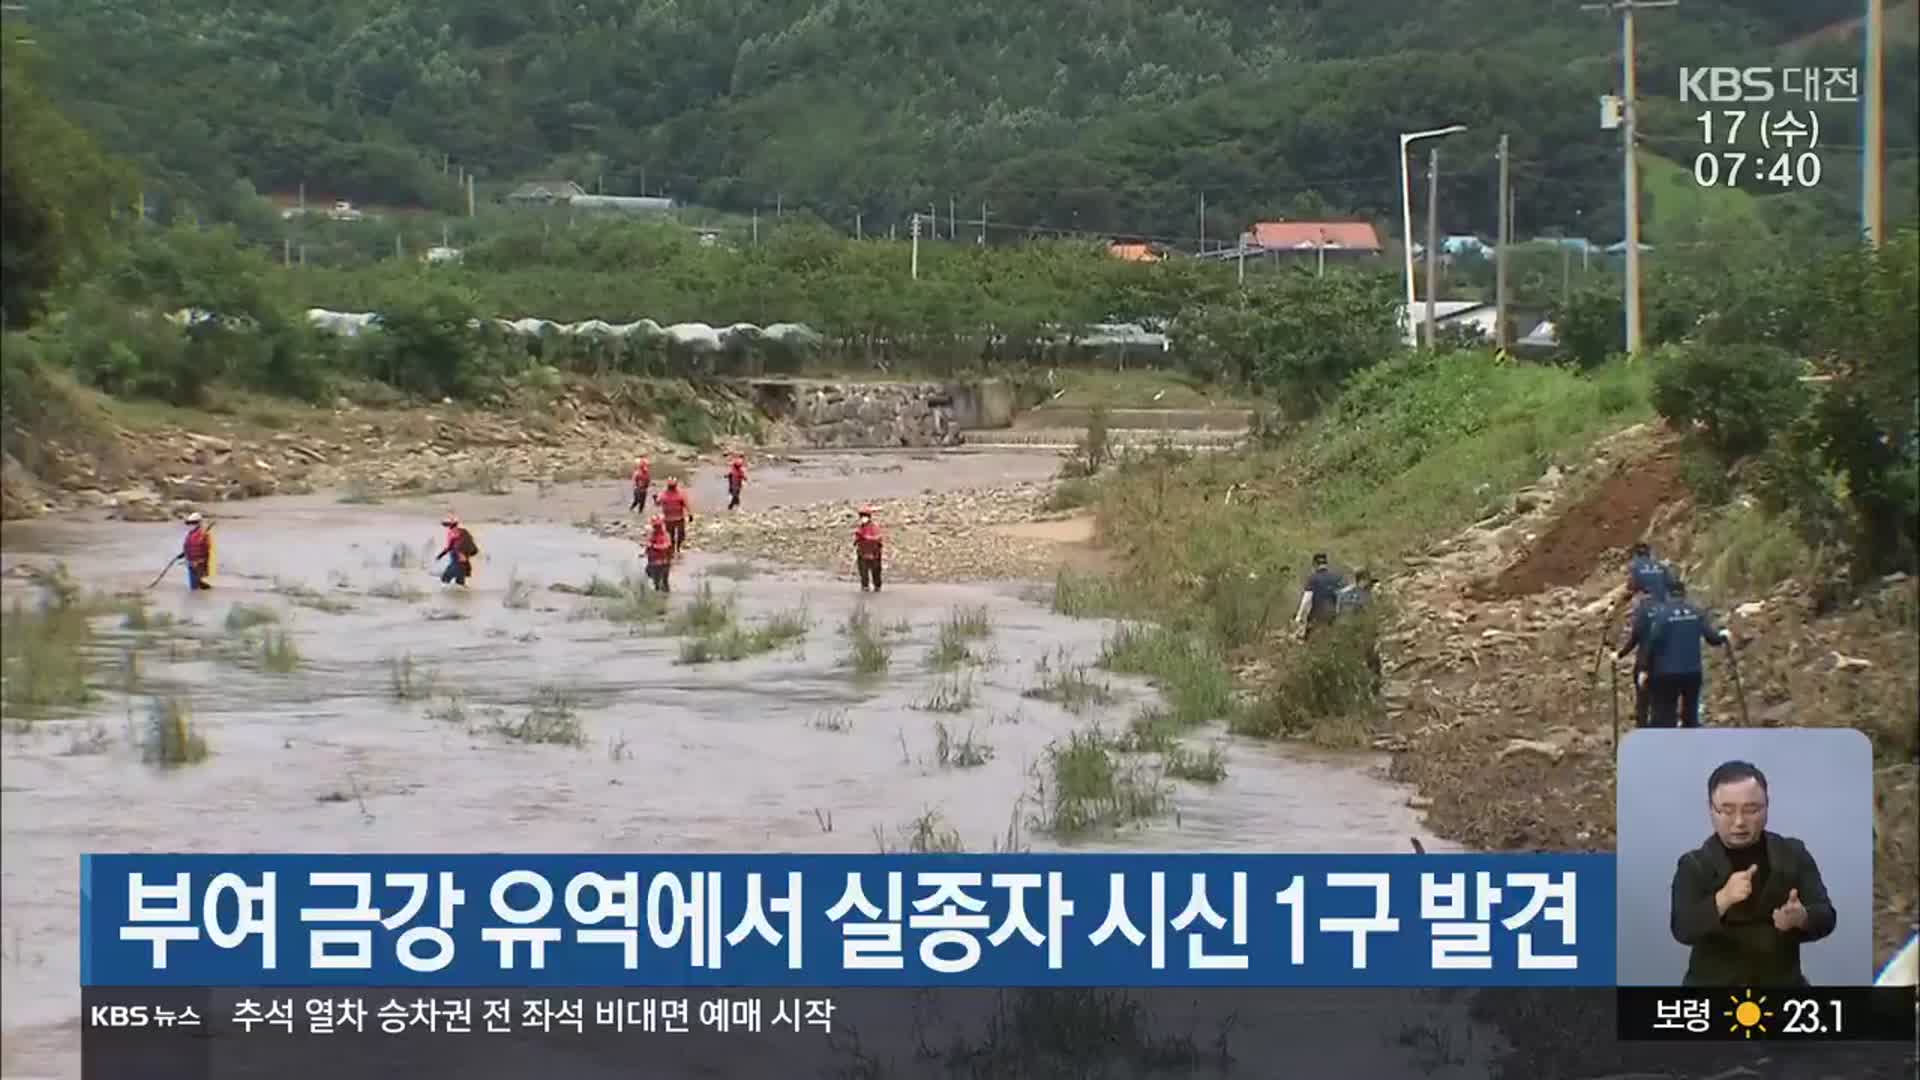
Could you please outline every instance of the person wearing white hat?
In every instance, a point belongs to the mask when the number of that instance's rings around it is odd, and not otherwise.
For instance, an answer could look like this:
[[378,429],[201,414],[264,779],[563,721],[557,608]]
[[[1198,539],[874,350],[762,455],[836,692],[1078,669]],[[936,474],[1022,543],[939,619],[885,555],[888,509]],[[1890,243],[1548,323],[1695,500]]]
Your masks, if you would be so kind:
[[184,539],[181,556],[187,567],[189,589],[194,591],[211,589],[211,582],[213,559],[213,547],[210,524],[206,523],[202,514],[196,511],[186,517],[185,522],[189,527]]

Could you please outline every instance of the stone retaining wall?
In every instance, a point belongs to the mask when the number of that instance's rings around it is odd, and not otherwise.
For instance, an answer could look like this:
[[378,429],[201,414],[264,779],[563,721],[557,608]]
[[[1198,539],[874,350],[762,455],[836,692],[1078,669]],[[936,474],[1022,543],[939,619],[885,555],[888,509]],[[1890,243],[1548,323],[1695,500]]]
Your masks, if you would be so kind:
[[796,387],[790,421],[808,444],[825,447],[948,446],[961,442],[961,428],[954,411],[952,395],[945,386],[936,384],[861,384],[845,385],[813,384]]
[[810,380],[753,380],[754,401],[766,414],[789,424],[803,445],[832,448],[953,446],[964,441],[963,431],[984,426],[1004,426],[1011,421],[1011,396],[997,379],[960,385],[926,382],[833,383]]

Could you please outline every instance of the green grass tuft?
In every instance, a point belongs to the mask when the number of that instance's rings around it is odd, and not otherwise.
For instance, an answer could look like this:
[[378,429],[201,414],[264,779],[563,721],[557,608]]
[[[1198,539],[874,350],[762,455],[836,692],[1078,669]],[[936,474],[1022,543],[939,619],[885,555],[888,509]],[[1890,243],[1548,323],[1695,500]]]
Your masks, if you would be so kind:
[[155,698],[150,705],[142,756],[150,764],[164,768],[174,768],[198,763],[210,756],[209,744],[192,720],[190,709],[180,698]]
[[1096,726],[1073,732],[1064,743],[1055,742],[1047,748],[1044,773],[1036,769],[1035,805],[1039,807],[1032,823],[1036,828],[1064,839],[1115,829],[1160,815],[1170,806],[1170,796],[1160,781],[1138,762],[1116,752],[1108,739]]

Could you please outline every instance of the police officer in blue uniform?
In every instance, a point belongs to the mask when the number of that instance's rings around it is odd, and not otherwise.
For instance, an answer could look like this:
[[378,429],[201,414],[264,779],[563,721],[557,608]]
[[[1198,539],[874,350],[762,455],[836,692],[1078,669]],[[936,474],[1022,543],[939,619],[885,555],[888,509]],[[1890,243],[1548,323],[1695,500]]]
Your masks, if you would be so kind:
[[1671,568],[1654,557],[1649,544],[1643,542],[1634,544],[1628,568],[1628,590],[1630,595],[1638,594],[1643,600],[1650,599],[1658,603],[1667,599],[1668,585],[1673,576]]
[[1627,641],[1617,655],[1623,657],[1632,650],[1635,660],[1632,672],[1634,691],[1634,709],[1637,727],[1648,726],[1650,699],[1648,692],[1647,641],[1650,620],[1655,610],[1668,599],[1668,584],[1677,577],[1671,567],[1655,558],[1648,543],[1641,542],[1634,545],[1627,573],[1628,595],[1638,597],[1629,620],[1630,631]]
[[1731,647],[1731,633],[1716,627],[1707,613],[1687,600],[1685,584],[1676,578],[1668,584],[1668,601],[1654,609],[1647,622],[1648,632],[1650,727],[1698,727],[1703,668],[1703,642],[1716,646]]

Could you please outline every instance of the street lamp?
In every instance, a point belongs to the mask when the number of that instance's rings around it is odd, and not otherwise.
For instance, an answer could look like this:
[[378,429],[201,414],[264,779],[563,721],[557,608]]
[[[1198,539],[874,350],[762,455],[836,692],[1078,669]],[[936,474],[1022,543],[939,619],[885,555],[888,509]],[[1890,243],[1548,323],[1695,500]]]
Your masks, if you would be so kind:
[[[1403,247],[1405,283],[1405,303],[1404,314],[1409,345],[1418,345],[1418,339],[1413,310],[1415,301],[1413,273],[1410,178],[1408,164],[1408,148],[1416,141],[1459,133],[1468,130],[1465,125],[1456,124],[1445,127],[1400,134],[1400,170],[1402,185]],[[1429,291],[1434,287],[1429,283]]]

